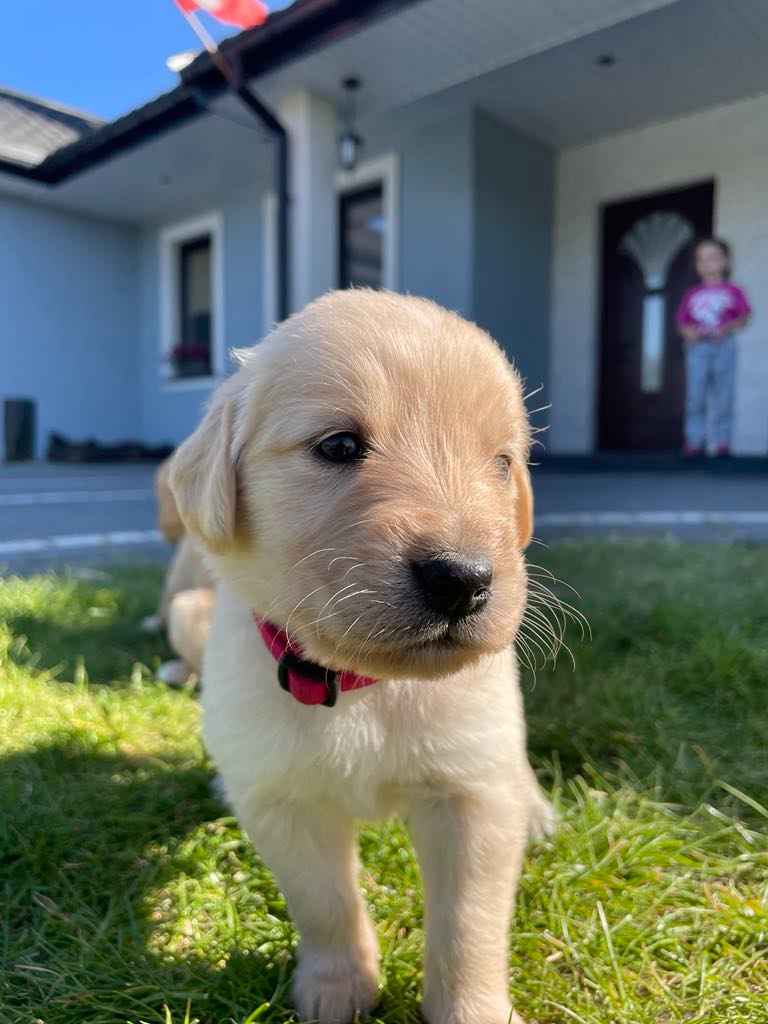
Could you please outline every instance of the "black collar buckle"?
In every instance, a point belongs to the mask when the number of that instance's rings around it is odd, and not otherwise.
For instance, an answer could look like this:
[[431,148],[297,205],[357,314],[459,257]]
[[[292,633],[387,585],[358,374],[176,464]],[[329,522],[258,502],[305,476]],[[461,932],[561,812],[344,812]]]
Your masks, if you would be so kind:
[[290,692],[289,672],[294,671],[307,678],[325,685],[327,695],[322,706],[334,707],[337,702],[339,689],[338,684],[338,674],[334,671],[300,658],[287,649],[278,662],[277,671],[279,684],[284,691]]

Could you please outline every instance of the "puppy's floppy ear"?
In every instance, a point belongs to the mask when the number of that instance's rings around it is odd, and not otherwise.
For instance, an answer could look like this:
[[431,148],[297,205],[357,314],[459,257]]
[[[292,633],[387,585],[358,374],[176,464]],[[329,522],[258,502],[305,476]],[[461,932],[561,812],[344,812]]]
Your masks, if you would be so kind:
[[521,550],[525,549],[530,544],[533,533],[534,511],[534,501],[530,476],[527,466],[523,463],[515,461],[513,470],[516,492],[516,502],[518,541]]
[[236,467],[236,453],[234,449],[234,420],[236,409],[234,390],[225,384],[217,391],[201,424],[173,455],[170,468],[170,483],[182,521],[189,532],[198,537],[211,550],[221,552],[235,541],[237,490]]
[[161,463],[155,474],[155,490],[157,505],[157,512],[158,528],[169,543],[175,543],[184,535],[184,527],[178,511],[174,497],[169,484],[170,457]]

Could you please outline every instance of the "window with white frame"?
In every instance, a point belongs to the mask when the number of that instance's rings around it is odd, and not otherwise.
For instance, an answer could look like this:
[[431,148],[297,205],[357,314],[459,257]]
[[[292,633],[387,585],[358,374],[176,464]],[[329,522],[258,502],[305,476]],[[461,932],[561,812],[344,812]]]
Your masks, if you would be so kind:
[[365,287],[379,289],[384,286],[384,238],[383,187],[381,182],[355,190],[346,191],[339,196],[339,256],[338,283],[340,288]]
[[221,284],[221,222],[218,215],[211,215],[165,229],[161,233],[161,297],[163,377],[170,383],[185,383],[189,385],[206,382],[221,372],[221,346],[219,342],[222,333]]
[[338,287],[363,286],[398,290],[399,171],[398,159],[394,153],[362,164],[350,172],[338,171],[336,182],[338,201]]

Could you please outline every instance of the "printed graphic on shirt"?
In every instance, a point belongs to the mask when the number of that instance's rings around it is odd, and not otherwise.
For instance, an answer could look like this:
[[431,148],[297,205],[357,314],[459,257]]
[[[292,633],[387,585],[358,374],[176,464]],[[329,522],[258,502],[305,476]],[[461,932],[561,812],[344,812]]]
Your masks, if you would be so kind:
[[722,323],[724,312],[731,306],[732,298],[729,290],[725,288],[715,288],[709,287],[693,293],[689,300],[689,311],[691,319],[706,328],[716,328]]
[[743,290],[729,281],[718,285],[702,285],[691,288],[685,294],[676,315],[676,320],[679,326],[694,325],[704,332],[713,332],[727,324],[751,316],[751,307]]

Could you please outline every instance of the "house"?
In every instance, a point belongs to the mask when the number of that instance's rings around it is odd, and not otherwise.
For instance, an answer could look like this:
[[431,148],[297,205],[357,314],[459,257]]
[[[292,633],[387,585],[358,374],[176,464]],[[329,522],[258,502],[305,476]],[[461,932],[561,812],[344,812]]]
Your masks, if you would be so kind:
[[[299,0],[264,24],[229,40],[223,50],[287,132],[289,212],[287,235],[288,274],[282,277],[275,138],[231,91],[205,53],[182,72],[177,88],[107,125],[9,91],[0,94],[0,284],[4,314],[0,334],[0,398],[29,397],[36,403],[38,455],[50,430],[107,441],[133,436],[151,444],[179,441],[193,428],[216,379],[229,371],[228,349],[258,341],[278,315],[283,279],[290,309],[339,284],[366,283],[434,297],[488,328],[518,363],[531,388],[543,386],[542,406],[551,402],[548,448],[555,453],[668,449],[680,444],[683,360],[670,315],[690,276],[690,239],[714,230],[733,243],[737,277],[751,295],[757,315],[740,340],[734,451],[745,456],[768,448],[768,350],[763,303],[768,287],[768,26],[759,0],[727,5],[720,0],[473,0]],[[628,254],[627,239],[641,222],[658,273]],[[363,141],[353,170],[339,169],[339,135],[347,129]],[[358,78],[354,113],[343,79]]]

